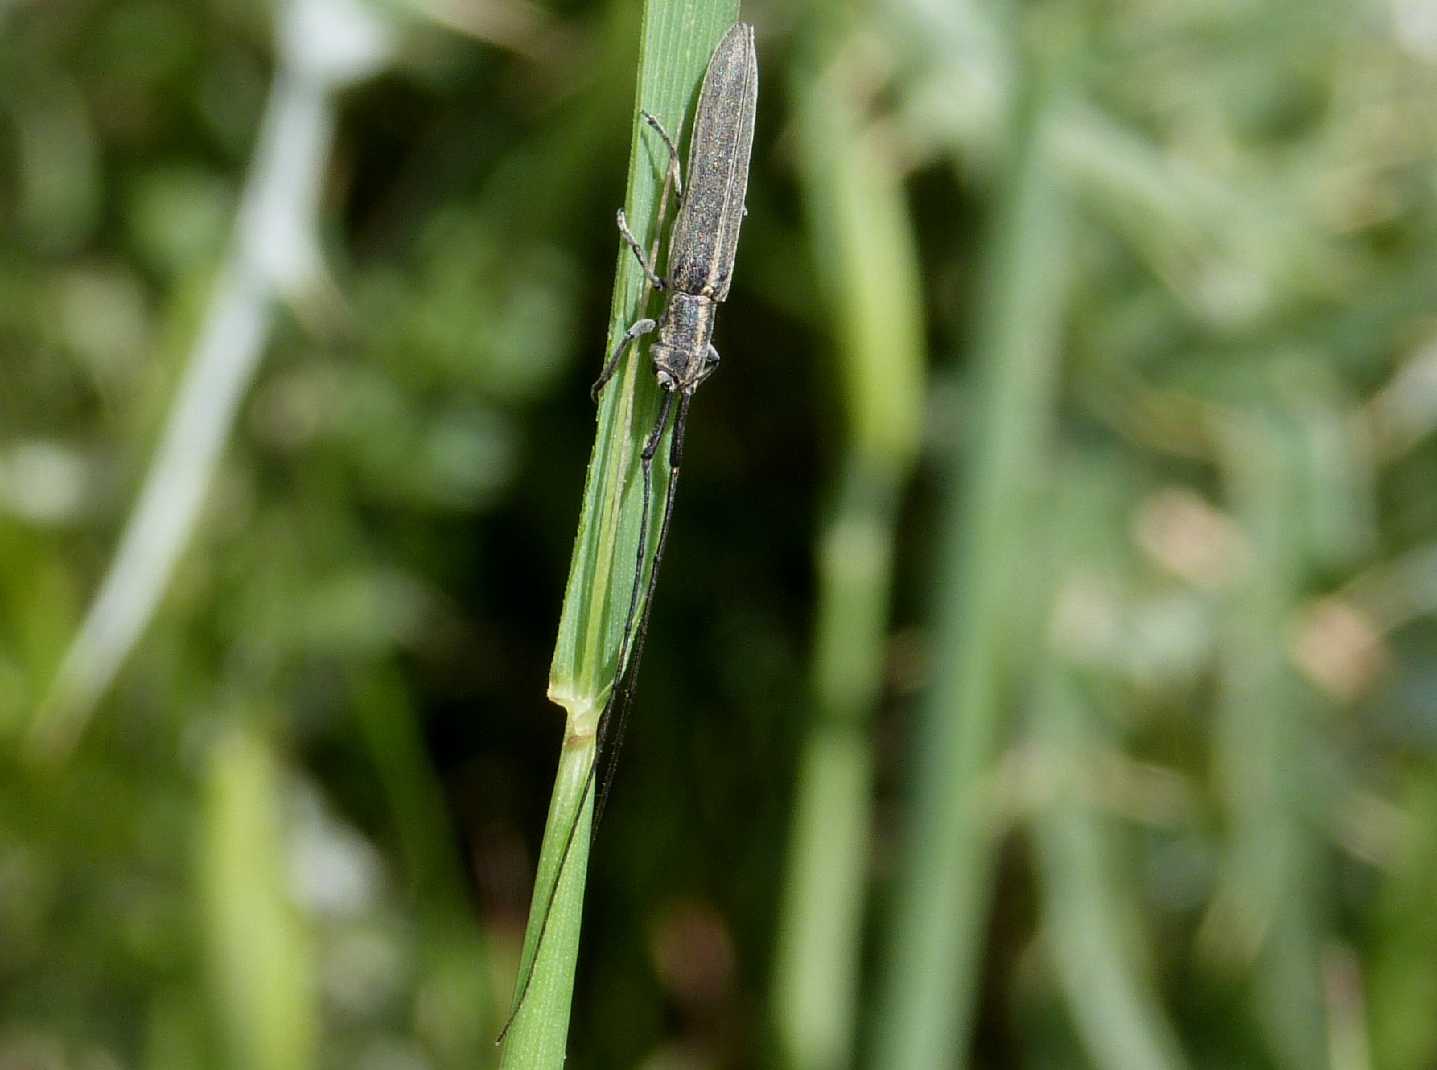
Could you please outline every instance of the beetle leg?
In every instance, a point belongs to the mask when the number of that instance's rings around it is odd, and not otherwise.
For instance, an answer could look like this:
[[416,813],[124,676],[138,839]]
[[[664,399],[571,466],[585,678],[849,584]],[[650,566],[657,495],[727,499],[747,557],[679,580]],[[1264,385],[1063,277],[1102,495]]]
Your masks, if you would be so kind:
[[632,252],[639,263],[650,285],[661,291],[665,289],[665,281],[655,273],[653,265],[629,227],[624,211],[620,208],[617,213],[617,223],[622,239]]
[[642,116],[647,124],[658,133],[664,142],[669,154],[668,179],[672,182],[676,195],[682,200],[684,191],[681,172],[679,152],[674,141],[657,118],[647,111],[641,111]]
[[648,318],[641,318],[629,327],[621,338],[613,354],[602,370],[600,375],[591,388],[591,399],[596,402],[603,388],[615,373],[624,354],[637,338],[654,330],[657,322]]

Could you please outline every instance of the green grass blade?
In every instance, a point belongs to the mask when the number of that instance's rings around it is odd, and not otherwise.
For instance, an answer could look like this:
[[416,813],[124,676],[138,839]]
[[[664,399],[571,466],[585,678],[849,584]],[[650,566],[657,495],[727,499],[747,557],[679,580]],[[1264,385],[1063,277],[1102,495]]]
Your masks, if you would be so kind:
[[[658,390],[641,354],[647,347],[640,344],[602,394],[595,439],[550,676],[549,697],[568,712],[571,725],[581,729],[594,724],[614,678],[621,632],[633,580],[633,563],[640,526],[639,449],[657,414]],[[661,142],[639,119],[640,108],[653,113],[671,133],[686,130],[707,62],[721,35],[737,20],[738,0],[693,0],[665,3],[651,0],[646,4],[625,209],[632,230],[646,248],[651,246],[658,229],[657,213],[666,156]],[[643,274],[630,252],[619,244],[616,231],[617,275],[603,357],[612,352],[625,329],[648,310],[640,304],[645,292]],[[656,512],[667,475],[666,451],[661,450],[655,462]],[[596,359],[593,366],[596,376],[603,361]]]
[[1045,667],[1034,702],[1045,759],[1061,782],[1036,818],[1034,831],[1038,857],[1045,928],[1055,973],[1079,1033],[1096,1067],[1114,1070],[1176,1070],[1186,1064],[1144,972],[1136,922],[1141,916],[1114,866],[1110,831],[1081,785],[1095,783],[1101,774],[1094,759],[1104,745],[1093,709],[1071,666],[1054,659]]
[[413,894],[423,958],[419,966],[427,996],[425,1039],[439,1055],[440,1067],[475,1067],[492,1062],[494,1033],[498,1026],[493,1009],[501,997],[494,987],[488,943],[468,904],[463,861],[455,848],[458,842],[440,784],[427,760],[419,721],[397,673],[380,668],[353,695],[352,706],[357,730],[368,751],[391,814],[394,834],[404,859],[407,879]]
[[981,379],[974,411],[982,414],[974,439],[955,447],[968,467],[965,485],[951,488],[944,555],[935,589],[941,592],[934,645],[935,676],[922,709],[904,861],[896,891],[890,949],[875,1029],[876,1066],[901,1070],[948,1066],[966,1047],[973,1025],[984,923],[991,893],[992,842],[981,790],[992,768],[1006,712],[1004,662],[1014,654],[1014,604],[1023,598],[1034,504],[1052,415],[1067,283],[1068,214],[1062,192],[1055,184],[1049,147],[1050,116],[1058,112],[1048,93],[1031,102],[1015,133],[1015,156],[994,232],[984,327],[975,354]]
[[1130,514],[1130,472],[1109,457],[1096,453],[1090,461],[1067,464],[1056,479],[1050,560],[1055,581],[1048,628],[1048,649],[1038,672],[1032,706],[1031,733],[1047,788],[1032,823],[1045,940],[1055,977],[1091,1063],[1100,1070],[1179,1070],[1187,1064],[1153,988],[1146,951],[1152,946],[1132,877],[1121,863],[1119,829],[1097,800],[1104,777],[1102,757],[1123,752],[1125,741],[1103,708],[1121,709],[1121,688],[1085,666],[1083,658],[1091,639],[1082,607],[1094,588],[1117,598],[1122,578],[1110,549],[1118,545],[1118,519]]
[[1437,926],[1433,923],[1432,904],[1437,901],[1437,785],[1426,775],[1409,773],[1403,789],[1404,811],[1412,816],[1411,831],[1403,841],[1391,870],[1385,876],[1372,926],[1376,944],[1371,966],[1370,999],[1374,1065],[1400,1070],[1417,1070],[1437,1064],[1437,1018],[1430,1012],[1437,1003]]
[[[642,346],[634,347],[602,396],[549,683],[549,697],[567,712],[565,739],[545,834],[516,988],[514,1017],[500,1062],[504,1068],[558,1067],[563,1064],[581,919],[593,797],[584,787],[595,758],[598,720],[615,677],[624,617],[635,578],[635,556],[642,521],[638,454],[657,412],[657,389]],[[671,133],[685,132],[709,57],[724,32],[738,19],[738,0],[647,0],[644,13],[625,210],[634,233],[647,249],[659,233],[658,207],[667,155],[660,141],[640,122],[640,109],[653,113]],[[615,233],[617,272],[605,349],[592,361],[595,376],[629,324],[645,313],[643,272]],[[656,510],[668,475],[665,449],[655,463]]]
[[593,792],[584,792],[593,758],[592,742],[563,748],[546,826],[514,997],[513,1018],[503,1044],[500,1067],[505,1070],[563,1066],[565,1058],[574,973],[577,959],[593,801]]
[[1294,669],[1283,637],[1303,596],[1311,554],[1303,480],[1305,443],[1285,400],[1228,409],[1216,428],[1227,492],[1251,548],[1253,564],[1233,591],[1220,646],[1220,685],[1214,741],[1215,771],[1230,825],[1224,880],[1202,934],[1208,952],[1253,968],[1253,1006],[1277,1065],[1289,1068],[1323,1065],[1327,1060],[1325,1010],[1320,966],[1330,905],[1316,878],[1323,848],[1315,839],[1313,816],[1327,809],[1326,758],[1315,728],[1322,724],[1320,699]]
[[231,1066],[239,1070],[306,1070],[314,1065],[319,1022],[309,932],[291,902],[286,879],[287,863],[277,800],[283,797],[280,771],[263,739],[236,728],[215,746],[208,771],[200,877],[205,933],[216,1016],[221,1023]]
[[896,163],[864,129],[854,70],[809,61],[795,74],[800,171],[827,321],[832,324],[846,430],[838,501],[819,538],[818,603],[813,674],[815,713],[800,761],[790,858],[775,974],[774,1027],[791,1066],[817,1069],[849,1065],[852,1055],[869,828],[872,760],[868,725],[882,686],[898,504],[916,456],[921,429],[924,364],[922,286],[909,212]]

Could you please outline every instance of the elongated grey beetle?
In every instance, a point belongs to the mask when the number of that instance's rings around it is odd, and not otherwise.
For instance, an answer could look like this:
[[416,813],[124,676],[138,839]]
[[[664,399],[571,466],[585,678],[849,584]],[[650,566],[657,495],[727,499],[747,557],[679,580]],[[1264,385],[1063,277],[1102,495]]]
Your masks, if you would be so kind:
[[[636,552],[635,575],[618,655],[616,680],[599,723],[598,744],[602,753],[612,734],[604,780],[596,802],[595,820],[601,817],[611,781],[645,641],[652,598],[667,541],[678,482],[689,405],[696,390],[717,368],[721,357],[711,342],[717,307],[728,295],[745,204],[757,96],[757,70],[753,26],[739,22],[724,35],[713,53],[701,87],[691,136],[687,190],[683,184],[676,144],[656,118],[645,112],[642,117],[662,138],[670,157],[660,204],[660,228],[670,186],[681,199],[668,247],[668,279],[662,278],[630,230],[621,208],[617,216],[621,236],[638,260],[651,287],[670,294],[660,321],[642,317],[627,329],[590,392],[596,398],[637,338],[657,329],[659,336],[650,349],[656,380],[663,394],[655,424],[641,451],[643,486],[640,536]],[[639,612],[652,495],[653,461],[677,398],[665,502],[641,616]]]
[[[658,241],[647,256],[619,210],[619,234],[641,264],[649,287],[670,295],[660,319],[640,318],[625,331],[590,392],[595,401],[637,339],[657,329],[658,337],[649,350],[662,398],[656,421],[641,450],[642,508],[634,577],[617,660],[616,676],[597,728],[597,759],[588,774],[583,796],[593,787],[599,758],[608,762],[593,814],[597,826],[610,786],[647,634],[652,599],[667,541],[678,482],[688,409],[694,393],[719,366],[719,354],[711,342],[717,307],[728,295],[745,201],[756,107],[757,69],[753,26],[738,22],[719,40],[705,73],[694,117],[685,191],[677,145],[659,121],[645,110],[643,120],[661,137],[669,156],[656,224],[661,234],[671,190],[681,202],[670,236],[666,279],[657,273]],[[674,414],[665,502],[646,590],[643,580],[653,489],[653,462],[670,417]],[[538,938],[498,1042],[503,1040],[525,1000],[579,819],[577,815],[566,835],[561,861],[548,894]],[[651,289],[646,288],[639,307],[646,303]]]

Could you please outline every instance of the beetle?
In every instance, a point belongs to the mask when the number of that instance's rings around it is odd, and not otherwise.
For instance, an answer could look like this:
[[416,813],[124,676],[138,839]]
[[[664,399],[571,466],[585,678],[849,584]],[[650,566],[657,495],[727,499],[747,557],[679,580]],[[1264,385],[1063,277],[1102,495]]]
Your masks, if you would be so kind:
[[[599,722],[599,748],[602,753],[617,711],[613,753],[620,744],[647,633],[649,611],[669,532],[681,465],[688,410],[693,394],[719,367],[720,356],[712,341],[716,312],[729,293],[745,203],[757,98],[757,66],[753,26],[738,22],[719,40],[706,71],[695,111],[685,189],[675,142],[654,115],[642,112],[645,122],[660,135],[670,155],[660,207],[660,228],[670,186],[681,199],[668,244],[668,278],[659,276],[652,256],[646,255],[620,209],[616,218],[622,239],[636,257],[651,287],[669,296],[659,320],[640,318],[625,331],[590,393],[596,399],[638,337],[658,330],[649,354],[662,398],[655,423],[640,452],[643,483],[640,532],[636,554],[635,575],[620,645],[616,680]],[[639,612],[653,487],[653,462],[672,412],[674,416],[665,501],[641,616]],[[616,761],[612,752],[596,805],[596,821],[601,815]]]
[[[667,279],[656,273],[658,242],[648,256],[632,233],[621,208],[616,216],[621,237],[639,261],[650,289],[668,294],[660,319],[641,318],[626,329],[590,391],[595,402],[639,337],[658,331],[649,352],[662,398],[657,417],[640,453],[643,480],[641,521],[633,582],[620,644],[615,679],[597,726],[596,751],[572,825],[568,829],[539,930],[507,1020],[497,1040],[501,1043],[526,999],[565,865],[601,758],[607,762],[592,820],[597,827],[610,786],[646,637],[652,598],[668,537],[678,481],[688,410],[693,394],[719,366],[719,354],[711,342],[717,309],[728,295],[745,204],[757,96],[757,68],[753,26],[738,22],[721,38],[707,66],[695,111],[685,187],[677,145],[658,119],[644,110],[640,116],[664,141],[669,159],[659,204],[658,225],[661,233],[671,190],[681,201],[669,238]],[[653,492],[653,463],[671,415],[673,423],[665,501],[646,589],[643,579]]]

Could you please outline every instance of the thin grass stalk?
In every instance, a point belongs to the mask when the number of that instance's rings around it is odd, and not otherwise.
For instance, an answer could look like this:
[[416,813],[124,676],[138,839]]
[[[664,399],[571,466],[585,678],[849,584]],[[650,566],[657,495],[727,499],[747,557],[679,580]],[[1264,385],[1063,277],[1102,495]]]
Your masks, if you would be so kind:
[[881,693],[899,500],[916,458],[921,429],[924,362],[922,290],[913,233],[901,181],[891,155],[863,129],[847,69],[811,60],[797,67],[795,91],[800,164],[818,277],[828,320],[836,326],[834,344],[846,430],[837,500],[818,540],[818,618],[813,670],[814,718],[800,758],[793,828],[774,982],[774,1026],[789,1065],[816,1070],[852,1063],[871,804],[872,757],[869,723]]
[[289,897],[287,855],[282,835],[282,816],[276,800],[282,797],[281,774],[264,739],[237,727],[215,746],[211,755],[205,798],[200,886],[212,1001],[228,1055],[227,1064],[237,1070],[307,1070],[315,1065],[319,1024],[313,963],[308,930]]
[[[547,693],[566,713],[565,735],[548,817],[501,1066],[505,1068],[558,1067],[564,1062],[594,801],[590,772],[596,761],[598,720],[619,672],[618,654],[634,576],[640,525],[657,517],[642,517],[638,454],[657,412],[658,390],[645,357],[647,346],[635,346],[601,397],[596,431]],[[640,244],[651,249],[659,233],[658,207],[667,156],[662,144],[640,120],[641,109],[655,115],[670,132],[686,131],[706,65],[716,44],[738,17],[738,0],[647,0],[644,11],[635,104],[630,125],[631,146],[624,212]],[[604,351],[593,362],[595,375],[628,326],[653,306],[640,268],[616,236],[616,281]],[[655,459],[655,511],[661,506],[668,475],[666,440]],[[642,567],[652,566],[652,548]]]
[[1154,996],[1143,962],[1138,921],[1142,915],[1116,867],[1111,832],[1089,798],[1100,773],[1094,760],[1104,745],[1095,732],[1094,713],[1073,668],[1054,659],[1046,668],[1034,702],[1046,760],[1060,786],[1045,803],[1035,823],[1044,926],[1056,976],[1079,1036],[1095,1067],[1105,1070],[1176,1070],[1186,1065],[1173,1032]]
[[1253,970],[1256,1015],[1278,1065],[1294,1069],[1325,1064],[1327,1033],[1320,976],[1326,891],[1321,885],[1319,847],[1313,837],[1324,791],[1315,734],[1317,698],[1292,665],[1286,639],[1301,598],[1309,551],[1304,446],[1292,414],[1280,412],[1281,405],[1258,405],[1222,417],[1217,428],[1221,462],[1234,510],[1249,541],[1250,557],[1242,581],[1235,586],[1220,649],[1221,679],[1214,744],[1215,775],[1229,814],[1230,836],[1223,885],[1201,935],[1208,953]]
[[965,1063],[978,995],[979,969],[993,876],[993,835],[983,797],[1008,715],[1006,667],[1019,651],[1013,627],[1030,558],[1035,503],[1052,418],[1066,294],[1069,224],[1064,196],[1054,181],[1049,131],[1058,93],[1040,88],[1021,111],[1014,130],[1012,164],[993,231],[983,329],[974,353],[978,378],[973,437],[953,445],[952,470],[965,460],[966,480],[949,484],[932,653],[934,677],[920,710],[913,768],[913,790],[904,826],[904,856],[895,890],[890,940],[874,1030],[874,1065],[890,1070],[922,1070]]
[[1116,824],[1102,813],[1095,798],[1102,791],[1102,755],[1117,752],[1123,741],[1102,716],[1103,705],[1119,706],[1122,697],[1093,670],[1085,671],[1080,654],[1090,646],[1088,605],[1094,588],[1118,596],[1115,567],[1104,567],[1119,535],[1112,518],[1125,516],[1124,467],[1105,457],[1092,463],[1069,465],[1057,482],[1051,554],[1055,584],[1046,636],[1049,643],[1032,700],[1032,728],[1044,784],[1050,785],[1032,822],[1043,927],[1055,977],[1092,1065],[1100,1070],[1179,1070],[1187,1065],[1172,1029],[1154,993],[1146,961],[1141,905],[1119,861]]
[[1369,927],[1376,943],[1370,964],[1368,1000],[1374,1065],[1393,1070],[1423,1070],[1437,1064],[1437,1017],[1430,1012],[1437,1003],[1437,925],[1433,921],[1432,904],[1437,901],[1437,782],[1432,779],[1430,766],[1424,765],[1407,772],[1401,796],[1402,810],[1412,818],[1390,870],[1385,874],[1374,918]]
[[325,281],[316,235],[321,190],[336,127],[337,93],[345,86],[376,71],[390,56],[388,25],[357,0],[292,0],[281,6],[276,22],[279,61],[228,253],[158,447],[114,557],[32,723],[29,742],[31,752],[52,760],[64,757],[77,744],[93,712],[154,615],[193,531],[240,406],[267,344],[277,300],[283,296],[300,297]]
[[875,478],[850,459],[838,505],[821,538],[819,550],[819,624],[814,665],[815,717],[800,758],[787,880],[781,913],[774,993],[774,1026],[789,1065],[815,1070],[851,1065],[856,1031],[856,1005],[871,823],[872,747],[870,720],[881,690],[883,658],[892,578],[893,541],[898,487],[890,474]]
[[426,1036],[442,1067],[471,1068],[492,1062],[495,1008],[500,996],[493,985],[490,953],[468,898],[467,881],[442,788],[429,761],[415,711],[408,699],[401,678],[391,669],[381,669],[353,694],[352,707],[360,736],[367,749],[392,816],[394,832],[405,863],[420,929]]
[[566,1059],[568,1027],[581,927],[583,898],[593,807],[590,772],[594,756],[594,745],[569,746],[567,740],[560,759],[543,840],[530,913],[511,1013],[514,1017],[502,1044],[500,1069],[561,1067]]

